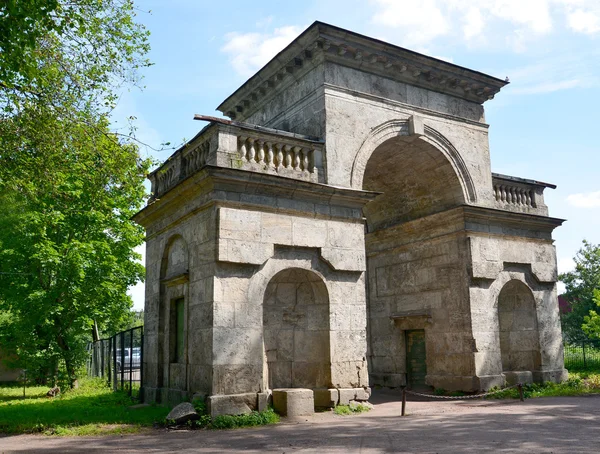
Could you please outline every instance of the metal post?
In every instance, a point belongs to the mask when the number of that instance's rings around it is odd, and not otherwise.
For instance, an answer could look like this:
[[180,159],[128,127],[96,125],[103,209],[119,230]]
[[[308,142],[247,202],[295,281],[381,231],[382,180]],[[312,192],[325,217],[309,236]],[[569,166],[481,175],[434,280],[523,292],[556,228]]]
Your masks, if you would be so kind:
[[140,385],[138,394],[138,398],[142,401],[143,401],[143,371],[144,349],[144,337],[143,326],[141,329],[140,327],[141,333],[140,357],[140,370],[139,368]]
[[403,388],[402,391],[402,403],[401,416],[405,416],[406,400],[406,388]]
[[23,371],[24,375],[23,388],[23,398],[27,397],[26,396],[26,391],[27,373],[27,369],[24,369]]
[[112,336],[114,337],[111,337],[112,348],[113,368],[113,375],[112,384],[113,390],[116,390],[117,374],[116,361],[117,363],[116,354],[116,336]]
[[521,402],[524,402],[524,399],[523,386],[520,382],[518,385],[518,387],[520,399]]
[[123,389],[124,377],[125,356],[124,337],[124,332],[121,332],[120,335],[121,360],[121,362],[120,360],[121,368],[120,388]]
[[583,358],[584,368],[587,368],[586,358],[585,347],[585,343],[586,342],[582,343],[583,353]]
[[99,342],[100,346],[101,366],[101,377],[104,377],[105,375],[105,355],[104,346],[104,342],[103,340]]
[[110,337],[108,340],[107,357],[107,380],[108,384],[112,384],[112,373],[111,371],[112,367],[110,359],[111,359],[111,347],[112,345]]
[[129,394],[131,397],[132,393],[132,384],[133,362],[133,327],[130,331],[130,344],[129,348],[130,348],[129,356],[130,360],[129,369]]

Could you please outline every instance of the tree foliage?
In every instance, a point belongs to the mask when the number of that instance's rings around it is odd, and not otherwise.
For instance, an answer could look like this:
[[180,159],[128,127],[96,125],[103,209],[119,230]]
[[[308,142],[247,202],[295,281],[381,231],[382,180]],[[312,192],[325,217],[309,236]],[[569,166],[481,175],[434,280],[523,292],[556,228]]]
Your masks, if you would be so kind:
[[130,135],[110,131],[109,117],[122,87],[137,83],[139,68],[148,64],[145,55],[148,50],[147,31],[134,21],[135,8],[130,0],[9,0],[0,6],[0,310],[3,314],[0,342],[14,350],[22,366],[46,372],[54,371],[59,363],[65,364],[70,383],[74,382],[95,319],[103,330],[125,324],[132,304],[126,289],[143,278],[143,269],[133,248],[143,243],[143,230],[131,221],[131,216],[140,208],[145,196],[143,182],[151,162],[140,158],[138,147],[129,140]]
[[574,258],[575,264],[575,270],[560,275],[560,280],[565,284],[566,290],[564,296],[570,305],[571,311],[563,315],[562,320],[563,331],[569,341],[576,342],[588,341],[600,337],[594,334],[593,330],[597,322],[596,315],[597,304],[600,300],[600,245],[594,245],[584,240],[583,245]]

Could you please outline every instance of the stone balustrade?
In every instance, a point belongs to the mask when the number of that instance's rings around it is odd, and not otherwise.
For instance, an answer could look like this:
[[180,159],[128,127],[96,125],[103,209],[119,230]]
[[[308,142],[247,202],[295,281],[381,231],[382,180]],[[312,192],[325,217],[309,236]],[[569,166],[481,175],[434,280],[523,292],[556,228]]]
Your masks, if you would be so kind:
[[492,174],[492,178],[494,205],[498,208],[510,211],[522,212],[534,214],[547,215],[547,207],[544,202],[543,192],[546,187],[555,188],[555,185],[509,176],[497,174]]
[[532,207],[534,198],[532,189],[520,187],[519,186],[502,184],[499,182],[494,184],[494,195],[497,202]]
[[186,178],[194,174],[207,165],[213,165],[275,175],[317,183],[324,173],[319,171],[323,161],[323,142],[306,136],[242,123],[208,117],[196,116],[200,119],[207,119],[212,122],[194,138],[178,150],[161,166],[149,175],[152,187],[153,200],[160,197]]
[[238,147],[238,153],[242,168],[246,170],[267,172],[293,178],[316,182],[318,181],[318,169],[316,165],[316,157],[322,152],[313,143],[307,142],[303,143],[299,141],[280,137],[266,137],[259,135],[247,135],[245,130],[237,137]]

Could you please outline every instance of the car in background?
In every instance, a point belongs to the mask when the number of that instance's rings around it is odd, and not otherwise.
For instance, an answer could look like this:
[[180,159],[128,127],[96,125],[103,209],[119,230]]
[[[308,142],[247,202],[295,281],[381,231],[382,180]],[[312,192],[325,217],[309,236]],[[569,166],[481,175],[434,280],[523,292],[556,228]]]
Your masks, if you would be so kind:
[[123,363],[123,368],[126,370],[130,368],[135,369],[139,369],[141,364],[141,347],[134,347],[133,349],[129,348],[121,349],[116,349],[116,363],[117,371],[121,371],[121,363]]

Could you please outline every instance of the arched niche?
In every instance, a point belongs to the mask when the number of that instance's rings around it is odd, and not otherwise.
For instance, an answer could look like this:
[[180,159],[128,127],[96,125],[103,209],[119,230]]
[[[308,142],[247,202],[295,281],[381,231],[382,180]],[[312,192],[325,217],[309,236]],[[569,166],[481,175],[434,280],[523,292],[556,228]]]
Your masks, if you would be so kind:
[[541,361],[539,343],[539,336],[535,300],[531,290],[527,285],[516,279],[512,279],[503,286],[498,296],[499,339],[503,372],[528,371],[534,371],[539,369]]
[[160,279],[160,296],[158,342],[158,386],[163,387],[167,386],[175,389],[186,389],[187,383],[187,372],[186,368],[188,361],[187,348],[188,328],[188,279],[189,257],[187,244],[181,235],[175,235],[167,240],[161,262]]
[[281,388],[316,388],[331,387],[329,300],[327,289],[321,277],[314,272],[298,268],[290,268],[279,272],[271,278],[266,288],[263,305],[263,324],[265,357],[268,386],[270,389]]

